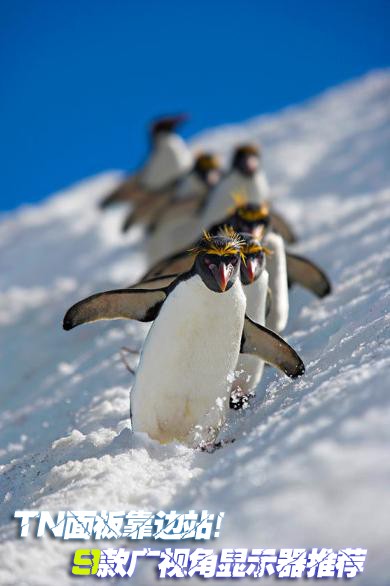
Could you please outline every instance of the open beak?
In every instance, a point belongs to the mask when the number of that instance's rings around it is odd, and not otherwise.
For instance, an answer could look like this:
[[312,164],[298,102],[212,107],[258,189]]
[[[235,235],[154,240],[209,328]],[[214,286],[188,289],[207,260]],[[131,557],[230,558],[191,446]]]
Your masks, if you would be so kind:
[[213,275],[221,291],[223,292],[225,291],[231,274],[231,270],[229,270],[228,266],[222,262],[217,266],[215,266],[212,270]]
[[254,281],[256,272],[257,265],[257,261],[256,259],[252,259],[248,258],[246,262],[246,268],[248,275],[248,277],[251,284]]

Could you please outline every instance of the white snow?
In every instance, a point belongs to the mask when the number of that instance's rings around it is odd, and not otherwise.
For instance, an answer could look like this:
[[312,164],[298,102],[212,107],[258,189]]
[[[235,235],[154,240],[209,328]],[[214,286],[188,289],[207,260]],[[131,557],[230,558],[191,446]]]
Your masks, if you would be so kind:
[[[0,345],[1,391],[0,499],[1,505],[0,584],[38,586],[75,583],[69,572],[71,552],[85,545],[53,539],[17,539],[13,512],[18,509],[57,510],[206,509],[226,512],[220,536],[212,547],[368,547],[365,573],[353,580],[357,584],[384,585],[389,583],[388,550],[390,514],[390,368],[389,314],[390,160],[390,72],[377,71],[300,106],[234,126],[218,128],[195,138],[191,146],[215,149],[226,157],[236,142],[260,140],[264,148],[265,166],[278,207],[295,222],[302,241],[295,248],[319,263],[329,272],[335,292],[321,302],[296,289],[291,298],[292,314],[287,331],[288,341],[298,349],[307,366],[307,374],[295,383],[268,370],[252,410],[232,414],[224,434],[238,441],[212,454],[196,453],[180,445],[159,445],[142,434],[129,434],[129,390],[133,379],[120,360],[120,346],[140,347],[149,326],[135,322],[96,324],[67,333],[61,330],[62,315],[72,303],[95,291],[121,286],[138,277],[144,269],[141,232],[136,229],[124,238],[120,233],[121,210],[101,214],[96,204],[120,178],[119,173],[106,173],[70,188],[37,206],[27,207],[3,216],[0,226]],[[146,578],[140,565],[133,583],[143,585],[155,583],[152,560]],[[138,358],[129,355],[134,367]]]

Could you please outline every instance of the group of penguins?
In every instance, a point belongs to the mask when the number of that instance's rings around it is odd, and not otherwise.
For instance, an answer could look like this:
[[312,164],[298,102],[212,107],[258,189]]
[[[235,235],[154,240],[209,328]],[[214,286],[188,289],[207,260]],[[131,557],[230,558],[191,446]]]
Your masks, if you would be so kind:
[[217,156],[208,152],[193,155],[177,129],[186,118],[178,115],[156,119],[150,127],[151,146],[149,156],[140,170],[129,176],[99,204],[103,211],[120,203],[126,208],[122,229],[126,233],[133,225],[143,225],[148,271],[138,282],[124,288],[95,294],[73,305],[66,313],[63,323],[64,330],[98,320],[131,319],[153,323],[144,342],[131,394],[131,422],[133,431],[142,432],[162,443],[177,441],[198,449],[207,450],[219,445],[218,436],[229,409],[247,408],[262,377],[265,364],[272,365],[292,379],[304,375],[305,368],[300,356],[280,335],[287,325],[289,309],[289,288],[297,283],[321,298],[331,293],[330,283],[324,272],[310,260],[292,253],[285,246],[296,242],[296,236],[285,218],[274,210],[270,201],[270,190],[262,165],[260,148],[253,144],[238,145],[233,152],[230,169],[224,172]]

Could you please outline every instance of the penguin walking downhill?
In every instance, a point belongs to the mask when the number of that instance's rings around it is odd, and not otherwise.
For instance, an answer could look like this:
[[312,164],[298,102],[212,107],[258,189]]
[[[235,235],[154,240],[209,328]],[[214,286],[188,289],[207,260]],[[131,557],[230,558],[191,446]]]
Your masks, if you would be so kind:
[[[225,216],[230,204],[231,195],[235,193],[244,193],[248,203],[259,204],[269,202],[270,196],[270,187],[261,163],[261,149],[255,144],[244,144],[236,148],[233,154],[230,170],[210,194],[200,216],[200,228],[204,229],[216,223],[220,223]],[[291,243],[296,241],[296,237],[293,231],[286,221],[274,209],[271,212],[274,229],[280,233],[287,242]]]
[[[315,263],[301,256],[293,254],[285,249],[283,241],[280,236],[272,232],[271,216],[267,205],[239,204],[231,214],[221,223],[210,228],[209,232],[214,235],[229,227],[234,229],[244,241],[242,251],[245,261],[241,266],[240,276],[247,302],[247,315],[256,322],[271,329],[279,327],[284,329],[288,316],[289,304],[288,287],[296,283],[322,299],[331,292],[331,285],[327,276]],[[248,405],[249,398],[254,395],[254,390],[260,383],[264,368],[264,362],[252,355],[240,354],[232,387],[230,406],[234,409],[239,409]],[[193,259],[186,249],[156,264],[136,286],[152,288],[170,283],[178,274],[192,269]],[[268,233],[268,247],[261,239]]]
[[239,277],[242,241],[237,237],[205,235],[193,251],[195,259],[191,270],[175,279],[169,286],[156,289],[122,289],[93,295],[70,308],[64,318],[63,326],[66,331],[84,323],[105,319],[135,319],[141,321],[154,321],[144,344],[131,395],[131,417],[133,430],[147,433],[150,437],[163,443],[176,440],[195,447],[203,446],[214,442],[225,419],[229,404],[230,388],[229,377],[235,369],[240,352],[255,355],[283,371],[287,376],[294,378],[304,374],[304,365],[297,353],[278,335],[245,316],[246,300]]
[[192,165],[192,155],[185,142],[175,130],[187,119],[187,115],[164,116],[153,122],[150,129],[151,152],[146,162],[139,171],[129,176],[111,193],[101,202],[100,207],[103,209],[118,203],[131,203],[135,206],[145,204],[152,199],[156,192],[167,189],[188,172]]
[[[240,277],[246,299],[246,313],[252,320],[261,325],[265,325],[266,314],[270,306],[270,290],[268,286],[269,277],[266,268],[266,256],[270,251],[262,246],[258,240],[248,233],[238,233],[242,241],[241,253],[243,261],[240,265]],[[262,377],[264,366],[264,361],[254,355],[241,353],[235,370],[234,379],[231,388],[230,407],[237,410],[249,406],[249,398],[254,395],[253,391],[258,385]],[[138,287],[156,288],[169,285],[178,275],[167,275],[162,277],[155,277],[140,283]],[[225,227],[217,233],[229,236],[231,228]]]

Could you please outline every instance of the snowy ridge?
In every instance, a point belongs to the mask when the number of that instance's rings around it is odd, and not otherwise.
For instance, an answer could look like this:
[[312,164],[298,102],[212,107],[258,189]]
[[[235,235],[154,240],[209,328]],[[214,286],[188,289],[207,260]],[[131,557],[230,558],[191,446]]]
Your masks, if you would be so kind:
[[[390,236],[390,111],[390,72],[381,70],[328,92],[306,104],[241,124],[209,131],[193,140],[194,150],[202,146],[227,154],[237,141],[259,140],[264,148],[264,161],[277,206],[296,222],[301,241],[295,248],[325,267],[334,284],[334,293],[321,302],[295,289],[287,338],[304,359],[308,371],[300,381],[289,381],[269,369],[252,410],[232,415],[223,434],[238,441],[213,454],[200,454],[178,445],[161,446],[138,433],[131,437],[128,427],[130,377],[117,352],[123,344],[139,348],[149,326],[136,323],[97,324],[67,333],[60,330],[64,311],[74,302],[95,291],[122,286],[140,275],[144,268],[141,234],[134,229],[125,239],[119,232],[122,210],[102,215],[95,205],[119,179],[118,173],[108,173],[84,182],[33,207],[26,207],[4,217],[0,227],[0,321],[1,351],[0,470],[1,584],[37,586],[74,583],[68,572],[71,552],[84,544],[51,539],[16,539],[16,524],[10,519],[16,509],[74,510],[187,510],[191,508],[226,512],[219,540],[210,547],[368,547],[366,570],[353,584],[387,585],[390,462],[388,452],[390,437],[389,244]],[[144,577],[141,567],[133,584],[153,584],[154,573]]]

